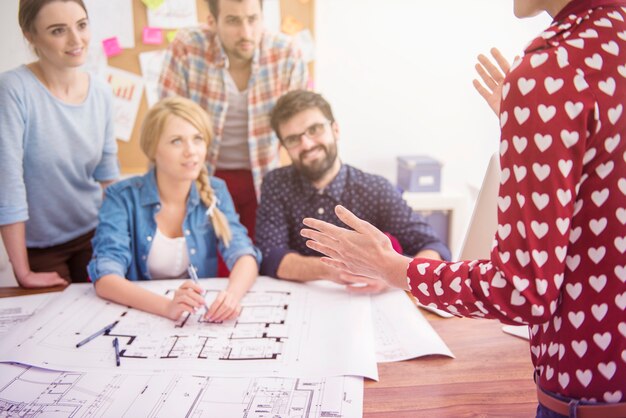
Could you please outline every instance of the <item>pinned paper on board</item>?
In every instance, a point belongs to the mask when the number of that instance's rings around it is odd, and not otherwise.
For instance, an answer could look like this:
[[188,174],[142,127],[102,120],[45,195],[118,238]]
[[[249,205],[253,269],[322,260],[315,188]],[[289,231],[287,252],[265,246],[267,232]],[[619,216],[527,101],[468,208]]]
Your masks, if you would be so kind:
[[105,39],[116,37],[118,41],[120,48],[134,48],[135,44],[134,21],[132,0],[85,0],[85,4],[90,18],[90,26],[92,37],[92,42],[98,43]]
[[109,38],[102,40],[102,43],[104,51],[107,57],[110,57],[115,56],[121,54],[122,50],[119,44],[117,37],[111,37],[113,38]]
[[82,70],[89,73],[94,76],[100,78],[104,78],[104,73],[108,65],[107,61],[107,57],[103,49],[104,48],[89,48],[86,60],[81,67]]
[[280,0],[263,0],[263,21],[265,29],[271,32],[276,33],[280,31],[281,13]]
[[293,35],[303,30],[305,25],[301,22],[290,14],[283,19],[281,27],[282,32],[289,35]]
[[142,33],[142,40],[144,44],[149,45],[159,45],[163,43],[163,32],[161,28],[149,27],[144,27]]
[[164,0],[142,0],[142,3],[144,3],[148,9],[156,9],[160,7],[164,2]]
[[308,63],[314,60],[315,56],[315,52],[314,41],[311,33],[307,28],[293,35],[302,53],[302,56],[305,62]]
[[114,96],[114,117],[115,135],[117,139],[124,141],[129,141],[131,137],[144,87],[142,78],[135,74],[130,72],[111,67],[107,67],[105,75],[105,80],[111,85]]
[[166,50],[155,50],[157,51],[144,52],[139,54],[139,58],[141,71],[144,80],[146,92],[146,97],[149,107],[152,107],[159,99],[157,90],[158,82]]
[[148,8],[147,12],[148,20],[149,27],[170,28],[184,28],[193,26],[197,26],[198,22],[196,0],[165,0],[160,7],[152,9]]
[[166,38],[169,44],[170,43],[174,40],[178,31],[176,30],[171,30],[166,32]]

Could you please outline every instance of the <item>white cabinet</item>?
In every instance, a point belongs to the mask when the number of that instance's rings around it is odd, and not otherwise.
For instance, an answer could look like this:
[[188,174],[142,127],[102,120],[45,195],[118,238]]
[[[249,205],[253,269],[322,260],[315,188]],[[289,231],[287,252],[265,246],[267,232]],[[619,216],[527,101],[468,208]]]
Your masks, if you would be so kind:
[[[436,231],[441,233],[442,229],[447,235],[440,238],[447,242],[452,254],[453,259],[457,258],[462,244],[468,219],[468,214],[469,198],[461,193],[449,192],[426,193],[408,192],[404,192],[403,197],[410,207],[424,216],[433,218],[432,224]],[[441,218],[448,222],[443,229],[438,225]]]

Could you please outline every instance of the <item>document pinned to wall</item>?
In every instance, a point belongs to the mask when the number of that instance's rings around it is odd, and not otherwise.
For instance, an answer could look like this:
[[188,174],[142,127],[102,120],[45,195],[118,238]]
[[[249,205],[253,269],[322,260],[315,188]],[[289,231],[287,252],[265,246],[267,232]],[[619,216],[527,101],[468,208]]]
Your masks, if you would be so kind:
[[150,27],[169,28],[184,28],[198,25],[198,18],[197,13],[196,0],[166,0],[158,7],[147,9],[148,24]]
[[132,0],[85,0],[85,4],[88,12],[92,37],[91,43],[95,46],[100,45],[103,40],[115,37],[118,41],[121,48],[135,48],[134,24]]
[[105,80],[111,85],[114,96],[114,113],[115,135],[117,139],[124,141],[129,141],[131,137],[144,87],[143,79],[134,73],[107,66],[105,73]]
[[280,0],[264,0],[263,5],[263,17],[264,25],[267,30],[271,32],[276,33],[280,32],[281,15]]
[[311,33],[307,28],[293,35],[302,53],[303,58],[306,63],[312,62],[315,58],[315,50],[313,37]]
[[154,51],[139,53],[139,58],[141,70],[145,85],[147,102],[149,107],[152,107],[159,99],[157,90],[158,82],[166,50],[156,50]]
[[103,78],[107,68],[108,64],[106,55],[103,49],[98,45],[90,47],[88,52],[86,61],[81,68],[85,71],[96,77]]

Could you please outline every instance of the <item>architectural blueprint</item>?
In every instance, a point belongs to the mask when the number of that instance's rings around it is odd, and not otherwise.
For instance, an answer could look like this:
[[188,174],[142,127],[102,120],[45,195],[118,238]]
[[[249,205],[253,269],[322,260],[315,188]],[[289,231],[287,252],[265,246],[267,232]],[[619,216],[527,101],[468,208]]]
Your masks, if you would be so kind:
[[[116,364],[111,342],[116,336],[120,343],[121,366],[115,372],[123,374],[175,372],[230,377],[320,377],[344,375],[362,376],[378,379],[369,299],[334,289],[305,286],[261,277],[241,302],[243,309],[239,318],[222,323],[208,323],[202,320],[201,314],[192,315],[176,322],[106,301],[96,296],[91,285],[73,284],[35,315],[7,334],[0,350],[0,361],[21,363],[54,370],[89,372],[109,371]],[[180,285],[179,280],[137,282],[156,293],[167,294]],[[208,290],[207,300],[227,285],[226,279],[201,280],[201,285]],[[76,343],[116,320],[117,324],[111,331],[78,348]]]
[[51,300],[59,294],[56,293],[44,293],[17,297],[2,298],[0,304],[0,336],[6,333],[20,323],[26,320],[40,310]]
[[197,375],[170,374],[136,375],[104,373],[58,372],[27,366],[0,363],[0,417],[120,417],[220,417],[277,418],[362,417],[363,391],[363,379],[356,377],[338,377],[309,379],[287,378],[220,378]]

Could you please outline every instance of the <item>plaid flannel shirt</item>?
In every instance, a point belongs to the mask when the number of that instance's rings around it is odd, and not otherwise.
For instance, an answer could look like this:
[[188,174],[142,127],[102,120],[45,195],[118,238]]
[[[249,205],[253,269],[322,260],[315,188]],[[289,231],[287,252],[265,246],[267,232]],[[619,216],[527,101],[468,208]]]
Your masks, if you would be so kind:
[[[279,140],[270,127],[270,113],[278,99],[288,91],[306,88],[308,79],[307,68],[300,51],[289,36],[281,34],[264,33],[252,61],[252,71],[248,86],[248,119],[248,139],[251,167],[258,198],[262,179],[265,174],[279,165]],[[217,36],[206,27],[197,27],[179,31],[167,51],[158,86],[158,93],[161,98],[177,95],[192,99],[207,111],[211,117],[215,136],[208,154],[208,160],[211,172],[216,165],[228,104],[225,81],[225,73],[228,67],[227,57]]]

